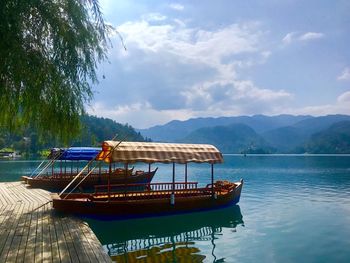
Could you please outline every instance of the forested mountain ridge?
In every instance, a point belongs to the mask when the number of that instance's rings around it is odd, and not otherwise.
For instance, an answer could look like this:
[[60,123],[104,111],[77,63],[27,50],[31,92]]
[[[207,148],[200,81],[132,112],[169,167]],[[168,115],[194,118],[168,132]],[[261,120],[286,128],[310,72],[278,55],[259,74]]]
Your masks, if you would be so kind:
[[[192,143],[207,143],[216,145],[222,152],[239,153],[341,153],[350,152],[350,145],[348,149],[346,133],[339,133],[340,126],[344,130],[350,120],[350,116],[346,115],[330,115],[317,117],[309,116],[296,116],[288,115],[270,116],[256,115],[251,117],[246,116],[218,118],[205,118],[193,119],[186,121],[173,121],[163,126],[156,126],[147,130],[146,134],[153,140],[158,141],[174,141]],[[213,125],[213,123],[225,123],[233,119],[233,123],[220,125]],[[194,127],[193,122],[198,126],[207,125],[207,126],[189,131]],[[163,139],[157,136],[157,133],[161,133]],[[238,121],[242,121],[242,123],[235,123]],[[149,136],[153,133],[155,137]],[[172,139],[164,140],[171,137]],[[341,144],[340,140],[344,140]]]
[[111,140],[117,134],[117,140],[135,141],[143,141],[145,140],[142,135],[138,132],[131,126],[127,124],[121,124],[111,119],[93,116],[89,115],[82,116],[82,124],[83,126],[81,135],[73,142],[73,146],[99,145],[101,145],[101,142],[105,140]]
[[80,136],[71,141],[69,145],[64,145],[60,142],[54,139],[48,137],[46,138],[40,138],[35,130],[31,128],[26,129],[22,134],[11,134],[0,129],[0,149],[16,150],[17,151],[28,154],[36,154],[42,150],[48,149],[52,147],[87,146],[101,146],[101,142],[105,140],[111,140],[117,133],[118,135],[116,139],[123,139],[129,141],[145,141],[145,138],[138,132],[136,132],[134,128],[127,124],[122,124],[110,119],[87,115],[81,116],[81,124],[82,126]]
[[173,141],[185,138],[187,136],[192,132],[198,129],[207,127],[224,126],[234,124],[244,124],[254,129],[258,134],[269,130],[291,125],[295,124],[303,120],[310,118],[311,116],[304,115],[296,116],[283,114],[285,115],[269,116],[262,115],[227,117],[219,117],[215,118],[211,117],[205,118],[195,118],[183,121],[175,120],[169,122],[163,125],[159,125],[145,129],[139,129],[142,135],[157,141]]
[[314,117],[303,120],[292,125],[271,130],[265,132],[261,134],[262,136],[272,147],[276,148],[278,152],[289,153],[300,153],[307,152],[307,148],[305,148],[306,142],[310,139],[313,134],[317,133],[329,128],[333,124],[344,121],[350,121],[350,116],[344,115],[328,115],[326,116]]
[[305,144],[305,150],[309,153],[327,153],[346,154],[350,154],[350,121],[342,121],[336,123],[332,125],[328,128],[320,132],[313,134],[310,138]]
[[213,144],[217,147],[224,153],[270,153],[274,151],[262,137],[255,132],[252,128],[247,125],[243,124],[232,124],[225,126],[220,126],[201,128],[191,133],[186,137],[178,141],[180,142],[189,143],[204,143]]

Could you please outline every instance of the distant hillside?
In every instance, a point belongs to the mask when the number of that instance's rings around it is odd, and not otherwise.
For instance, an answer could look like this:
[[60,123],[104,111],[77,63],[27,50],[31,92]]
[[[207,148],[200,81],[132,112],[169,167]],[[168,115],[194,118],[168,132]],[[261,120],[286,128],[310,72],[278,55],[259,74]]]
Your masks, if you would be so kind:
[[331,126],[332,124],[343,121],[350,121],[350,116],[346,115],[343,115],[338,114],[334,115],[330,115],[311,118],[300,121],[294,124],[293,127],[294,127],[305,133],[310,135],[314,133],[318,132]]
[[261,135],[270,145],[277,149],[278,152],[287,153],[294,151],[294,150],[305,142],[307,138],[303,132],[302,132],[298,129],[292,126],[286,126],[288,127],[283,127],[276,129],[271,130],[263,133]]
[[182,121],[174,120],[164,125],[160,125],[145,129],[139,129],[139,130],[143,136],[150,138],[155,141],[166,141],[170,142],[184,138],[194,131],[201,128],[207,127],[224,126],[232,124],[239,124],[237,123],[248,125],[258,133],[259,133],[285,126],[289,126],[312,117],[310,116],[303,116],[283,115],[273,116],[256,115],[252,116],[225,117],[213,118],[198,118]]
[[[136,132],[132,126],[120,124],[110,119],[86,115],[82,117],[82,129],[81,136],[72,141],[68,146],[100,146],[102,141],[112,139],[116,134],[120,135],[116,139],[123,139],[131,141],[143,141],[145,140],[140,133]],[[0,129],[0,149],[7,148],[29,154],[35,154],[42,150],[52,147],[60,147],[64,146],[62,143],[50,138],[39,138],[34,129],[27,129],[21,134],[11,134]]]
[[310,139],[306,142],[305,147],[306,152],[311,153],[334,153],[341,154],[350,153],[350,121],[342,121],[332,125],[328,128],[320,132],[313,134]]
[[[302,153],[306,151],[317,152],[321,149],[328,150],[330,154],[338,152],[341,150],[331,147],[336,145],[332,139],[342,137],[333,130],[327,130],[334,124],[345,121],[350,121],[350,116],[344,115],[329,115],[320,117],[283,115],[273,116],[256,115],[251,117],[247,116],[212,118],[202,118],[192,119],[185,121],[173,121],[161,126],[157,126],[144,130],[140,130],[142,134],[156,141],[178,141],[192,143],[208,143],[216,145],[224,152],[240,153],[245,151],[252,152]],[[328,134],[319,138],[315,135],[324,131]],[[321,138],[323,140],[322,145],[329,145],[329,147],[321,146]],[[314,145],[316,139],[319,150]],[[343,146],[341,151],[346,151]]]
[[184,138],[178,141],[186,143],[206,143],[215,145],[219,149],[224,153],[268,153],[272,152],[272,148],[268,146],[264,139],[256,133],[253,129],[248,126],[244,124],[233,124],[225,126],[220,126],[201,128],[194,131]]
[[117,139],[124,139],[130,141],[143,141],[145,140],[142,135],[138,132],[130,125],[117,123],[116,121],[106,118],[99,117],[87,115],[82,117],[82,125],[83,127],[81,136],[74,141],[72,145],[76,146],[97,145],[101,145],[102,141],[112,139],[117,133],[118,135]]
[[350,116],[344,115],[328,115],[326,116],[316,117],[305,119],[292,125],[275,129],[270,130],[262,133],[262,137],[272,146],[277,149],[278,152],[288,153],[293,152],[293,153],[297,152],[304,151],[304,147],[305,143],[309,140],[312,134],[316,133],[328,128],[333,124],[341,121],[348,120],[350,121]]

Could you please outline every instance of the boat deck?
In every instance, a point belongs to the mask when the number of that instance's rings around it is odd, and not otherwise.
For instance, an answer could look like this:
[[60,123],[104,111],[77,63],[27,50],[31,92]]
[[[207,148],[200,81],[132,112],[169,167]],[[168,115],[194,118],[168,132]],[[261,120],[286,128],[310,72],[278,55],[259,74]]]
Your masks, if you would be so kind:
[[35,189],[27,188],[26,185],[20,182],[13,182],[9,183],[0,183],[0,262],[112,262],[95,235],[86,223],[78,218],[60,215],[55,213],[50,202],[50,192],[40,189]]
[[[210,188],[198,188],[196,189],[191,189],[173,190],[175,191],[169,190],[135,191],[123,192],[115,193],[115,192],[108,194],[108,192],[92,193],[79,193],[75,194],[75,193],[68,195],[67,199],[72,199],[79,201],[103,201],[111,200],[115,201],[136,200],[145,201],[143,200],[161,199],[170,198],[172,192],[174,192],[176,198],[183,197],[196,197],[211,196],[212,192]],[[227,191],[221,190],[216,190],[215,193],[218,196],[227,194]],[[53,198],[58,198],[58,194],[53,194]],[[65,193],[61,196],[65,199]]]

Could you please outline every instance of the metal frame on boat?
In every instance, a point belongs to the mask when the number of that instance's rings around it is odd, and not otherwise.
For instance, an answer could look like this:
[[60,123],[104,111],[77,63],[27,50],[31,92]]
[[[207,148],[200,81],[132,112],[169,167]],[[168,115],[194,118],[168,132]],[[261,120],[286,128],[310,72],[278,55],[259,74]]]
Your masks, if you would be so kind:
[[[104,185],[108,183],[114,184],[129,183],[127,184],[142,183],[148,183],[152,181],[156,170],[151,171],[149,166],[149,172],[139,171],[133,171],[135,168],[127,169],[122,168],[110,167],[111,170],[102,167],[102,161],[98,161],[98,167],[92,172],[92,161],[94,161],[101,151],[101,148],[85,147],[71,147],[69,148],[52,148],[46,162],[43,161],[36,170],[41,170],[36,174],[32,173],[32,176],[22,176],[23,181],[33,187],[60,191],[63,189],[79,174],[78,179],[82,179],[89,173],[90,173],[88,177],[82,181],[79,187],[85,190],[93,189],[95,185]],[[82,172],[80,171],[81,161],[89,161],[86,171]],[[73,183],[70,188],[75,186]]]
[[[155,163],[169,163],[173,165],[172,181],[168,183],[129,184],[115,185],[111,184],[96,187],[95,192],[90,194],[68,193],[52,194],[53,206],[58,211],[95,217],[107,217],[119,218],[161,215],[197,211],[218,208],[238,203],[243,185],[243,180],[234,183],[227,181],[218,181],[214,182],[214,164],[223,162],[222,154],[213,145],[195,144],[182,144],[160,143],[138,142],[127,142],[105,141],[102,146],[102,150],[96,159],[111,163],[120,162],[125,164],[126,170],[129,164],[138,162],[142,162],[150,164]],[[207,185],[203,187],[199,187],[197,182],[188,182],[187,177],[187,164],[190,162],[201,163],[207,163],[211,164],[211,182]],[[175,164],[185,164],[185,182],[175,182]]]

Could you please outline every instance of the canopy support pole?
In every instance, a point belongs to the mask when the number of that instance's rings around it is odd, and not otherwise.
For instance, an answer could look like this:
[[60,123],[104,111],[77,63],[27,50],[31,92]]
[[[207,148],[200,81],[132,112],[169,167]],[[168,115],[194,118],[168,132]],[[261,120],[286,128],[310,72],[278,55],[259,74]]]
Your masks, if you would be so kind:
[[185,189],[187,189],[188,175],[187,163],[185,163]]
[[[85,166],[80,173],[77,174],[71,181],[59,194],[60,197],[69,187],[82,173],[87,167],[88,166]],[[67,196],[73,192],[76,188],[77,187],[86,179],[97,166],[96,164],[95,166],[91,171],[91,172],[86,174],[74,188],[62,199],[66,199]],[[120,141],[117,145],[112,148],[112,151],[118,147],[120,145],[122,141]],[[89,163],[92,163],[98,156],[98,154],[97,154],[94,159],[90,160]],[[109,157],[110,153],[109,153],[103,158],[105,159]],[[125,135],[125,137],[124,140],[126,137]]]
[[125,163],[125,167],[124,180],[124,195],[126,199],[127,187],[127,182],[128,168],[128,163]]
[[173,162],[173,167],[172,182],[172,188],[171,201],[170,199],[171,205],[174,205],[175,203],[175,162]]
[[112,170],[112,164],[110,161],[109,166],[108,181],[108,202],[110,199],[110,181]]
[[215,197],[214,186],[214,165],[212,162],[211,167],[211,186],[212,190],[211,188],[212,193],[212,197],[216,198]]
[[99,185],[101,182],[101,177],[102,177],[101,173],[101,169],[102,161],[99,161],[99,179],[98,177],[99,181]]
[[53,162],[52,165],[52,169],[51,170],[52,174],[51,174],[53,177],[54,173],[54,166],[55,162]]
[[151,163],[149,163],[148,166],[148,178],[149,176],[148,181],[149,179],[148,184],[148,189],[150,192],[151,188],[150,184],[151,182]]

